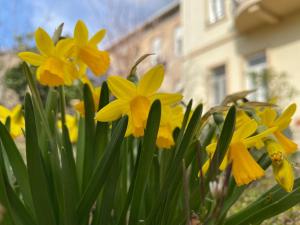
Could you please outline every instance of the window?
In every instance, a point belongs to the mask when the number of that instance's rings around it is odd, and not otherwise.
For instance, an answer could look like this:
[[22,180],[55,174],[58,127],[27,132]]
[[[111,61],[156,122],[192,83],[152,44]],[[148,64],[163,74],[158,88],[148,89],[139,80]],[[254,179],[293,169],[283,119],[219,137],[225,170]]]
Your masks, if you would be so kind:
[[174,31],[174,52],[176,56],[180,56],[182,55],[183,41],[183,36],[182,27],[176,27]]
[[161,56],[161,38],[158,37],[154,38],[154,39],[152,43],[152,53],[156,54],[152,56],[151,61],[152,65],[156,65],[158,63]]
[[225,16],[225,9],[224,0],[208,0],[208,4],[209,22],[211,24],[215,23],[220,20]]
[[249,95],[249,99],[252,100],[259,101],[263,101],[267,100],[267,85],[265,81],[264,72],[266,68],[266,57],[265,53],[258,53],[249,58],[248,57],[247,64],[246,85],[248,90],[256,89],[257,90],[253,94]]
[[226,95],[226,78],[225,65],[224,65],[216,67],[212,71],[212,80],[211,78],[212,83],[213,97],[213,103],[216,105],[221,103],[225,97]]

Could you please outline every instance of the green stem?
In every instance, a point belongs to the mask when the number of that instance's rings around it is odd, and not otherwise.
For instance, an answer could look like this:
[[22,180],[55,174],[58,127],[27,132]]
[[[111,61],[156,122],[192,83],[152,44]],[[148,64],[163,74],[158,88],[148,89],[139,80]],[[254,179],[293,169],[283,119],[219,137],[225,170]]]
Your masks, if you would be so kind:
[[61,115],[61,120],[63,125],[67,124],[66,123],[66,112],[65,108],[66,106],[65,95],[64,88],[65,87],[61,86],[59,88],[60,101]]

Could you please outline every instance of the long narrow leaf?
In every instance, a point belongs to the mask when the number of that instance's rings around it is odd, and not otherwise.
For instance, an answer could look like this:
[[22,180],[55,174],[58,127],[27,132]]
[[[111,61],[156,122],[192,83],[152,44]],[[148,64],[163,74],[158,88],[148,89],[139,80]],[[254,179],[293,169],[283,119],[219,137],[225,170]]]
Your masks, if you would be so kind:
[[26,152],[28,169],[29,181],[31,189],[32,196],[37,218],[40,225],[55,225],[57,222],[54,215],[53,208],[49,192],[47,178],[45,174],[44,166],[42,161],[41,154],[37,140],[37,132],[36,127],[33,107],[30,96],[27,94],[25,98],[25,111],[26,133]]
[[104,155],[101,160],[98,161],[88,184],[84,191],[78,206],[77,210],[78,214],[78,218],[81,220],[85,220],[87,216],[88,216],[93,204],[96,200],[104,184],[107,180],[107,174],[110,170],[115,159],[115,157],[118,153],[124,137],[127,126],[128,118],[124,116],[118,123],[114,133],[110,142],[107,146]]
[[161,110],[161,104],[157,99],[152,105],[147,122],[142,149],[140,157],[139,164],[137,170],[137,175],[135,180],[135,184],[133,192],[132,202],[131,207],[129,220],[129,224],[133,225],[138,223],[140,210],[142,201],[150,170],[152,163],[153,157],[156,147],[155,148],[156,143],[156,139],[159,127],[160,122]]

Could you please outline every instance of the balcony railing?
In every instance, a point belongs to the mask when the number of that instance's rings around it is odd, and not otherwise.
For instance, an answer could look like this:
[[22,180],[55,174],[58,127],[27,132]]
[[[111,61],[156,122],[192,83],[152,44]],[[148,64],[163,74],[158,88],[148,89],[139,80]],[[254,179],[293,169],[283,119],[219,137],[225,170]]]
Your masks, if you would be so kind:
[[235,24],[237,29],[242,32],[245,32],[264,25],[270,24],[274,24],[278,23],[280,19],[293,13],[300,10],[300,0],[232,0],[233,11],[235,18]]

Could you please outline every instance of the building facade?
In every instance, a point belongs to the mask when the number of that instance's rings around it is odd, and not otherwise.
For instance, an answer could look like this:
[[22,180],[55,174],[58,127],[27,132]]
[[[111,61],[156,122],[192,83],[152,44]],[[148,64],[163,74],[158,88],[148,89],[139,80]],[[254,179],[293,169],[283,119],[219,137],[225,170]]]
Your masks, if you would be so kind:
[[143,61],[138,68],[138,73],[141,74],[154,65],[158,63],[164,64],[166,73],[165,74],[165,79],[162,88],[163,91],[178,90],[181,88],[179,81],[181,77],[181,66],[183,46],[183,42],[180,11],[180,5],[178,1],[175,2],[160,10],[155,15],[126,35],[122,37],[111,45],[107,50],[110,52],[112,66],[109,73],[123,76],[127,76],[131,68],[139,57],[145,54],[153,53],[154,55],[149,57]]
[[[258,77],[253,78],[252,73],[260,74],[265,68],[270,68],[278,73],[286,73],[288,81],[296,88],[300,82],[300,77],[299,73],[300,67],[299,59],[300,53],[300,0],[294,0],[182,0],[182,23],[184,36],[183,67],[184,74],[181,81],[184,87],[184,95],[186,99],[194,98],[198,102],[202,102],[210,106],[219,104],[225,95],[247,89],[257,89],[256,95],[251,97],[256,100],[264,100],[266,93],[262,78]],[[294,97],[293,101],[300,103],[300,97]]]

